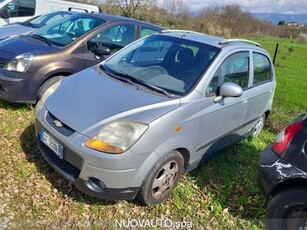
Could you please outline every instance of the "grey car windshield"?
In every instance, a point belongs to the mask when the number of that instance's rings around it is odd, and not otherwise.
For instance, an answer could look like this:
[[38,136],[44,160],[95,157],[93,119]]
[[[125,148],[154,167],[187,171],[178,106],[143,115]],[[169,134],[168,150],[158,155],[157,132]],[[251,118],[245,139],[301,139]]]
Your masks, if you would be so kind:
[[77,15],[71,15],[63,18],[47,25],[37,30],[32,36],[34,37],[38,37],[46,39],[48,43],[59,46],[64,46],[68,45],[80,37],[94,28],[104,23],[104,21],[97,18],[86,15],[81,15],[75,14]]
[[104,69],[110,73],[124,77],[129,78],[129,80],[137,80],[134,82],[141,82],[154,87],[150,88],[158,88],[163,90],[170,94],[174,95],[183,96],[190,92],[200,79],[204,72],[220,51],[219,48],[202,43],[194,42],[190,40],[172,37],[168,37],[161,35],[154,35],[141,40],[116,54],[104,63]]

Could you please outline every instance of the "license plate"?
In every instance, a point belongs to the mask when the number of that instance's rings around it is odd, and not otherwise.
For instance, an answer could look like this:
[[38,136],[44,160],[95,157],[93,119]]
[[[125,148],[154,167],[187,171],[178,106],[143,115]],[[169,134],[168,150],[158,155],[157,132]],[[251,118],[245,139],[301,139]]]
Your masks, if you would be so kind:
[[59,143],[52,137],[48,134],[42,129],[40,132],[40,140],[47,146],[61,159],[63,159],[63,146]]

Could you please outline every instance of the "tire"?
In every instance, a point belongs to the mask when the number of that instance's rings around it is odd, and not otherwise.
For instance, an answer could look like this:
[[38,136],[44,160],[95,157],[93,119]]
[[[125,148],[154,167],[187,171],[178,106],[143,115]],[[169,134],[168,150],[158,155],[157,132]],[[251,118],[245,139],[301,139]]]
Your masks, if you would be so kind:
[[142,185],[138,195],[138,199],[144,204],[150,206],[158,204],[162,202],[167,199],[171,191],[175,187],[184,171],[184,160],[182,155],[177,151],[173,151],[160,159],[151,171],[147,177],[144,181]]
[[266,117],[267,116],[263,115],[259,117],[256,123],[252,129],[251,137],[255,137],[259,136],[259,135],[264,127],[266,119]]
[[267,224],[269,230],[289,230],[306,229],[307,225],[307,188],[290,188],[292,189],[282,191],[272,198],[269,202],[267,208]]
[[40,87],[38,91],[38,100],[41,99],[41,98],[45,92],[50,86],[64,78],[64,76],[54,76],[56,77],[52,77],[46,80]]

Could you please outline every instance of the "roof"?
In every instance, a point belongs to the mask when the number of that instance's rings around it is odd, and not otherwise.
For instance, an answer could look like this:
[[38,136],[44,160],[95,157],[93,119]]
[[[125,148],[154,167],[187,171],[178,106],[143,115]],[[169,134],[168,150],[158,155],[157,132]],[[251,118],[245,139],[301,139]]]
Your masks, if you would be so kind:
[[170,36],[180,38],[184,38],[188,39],[192,41],[209,44],[216,47],[221,48],[231,46],[236,46],[240,45],[240,46],[244,45],[244,47],[261,47],[261,45],[253,41],[245,39],[229,39],[221,37],[214,36],[208,35],[205,34],[192,31],[178,30],[165,30],[159,33],[168,36]]

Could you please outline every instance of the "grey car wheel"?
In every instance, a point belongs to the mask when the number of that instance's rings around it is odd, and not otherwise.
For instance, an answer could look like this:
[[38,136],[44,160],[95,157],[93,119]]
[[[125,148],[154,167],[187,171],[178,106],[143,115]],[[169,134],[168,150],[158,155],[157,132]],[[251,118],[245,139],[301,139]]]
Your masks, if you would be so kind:
[[261,115],[263,116],[259,117],[254,127],[253,128],[251,136],[254,137],[260,136],[259,135],[264,127],[265,123],[266,117],[265,115]]
[[173,151],[164,157],[156,164],[143,183],[143,184],[139,193],[139,198],[141,202],[149,206],[161,203],[169,196],[169,194],[176,185],[184,171],[184,161],[182,155],[177,151]]

